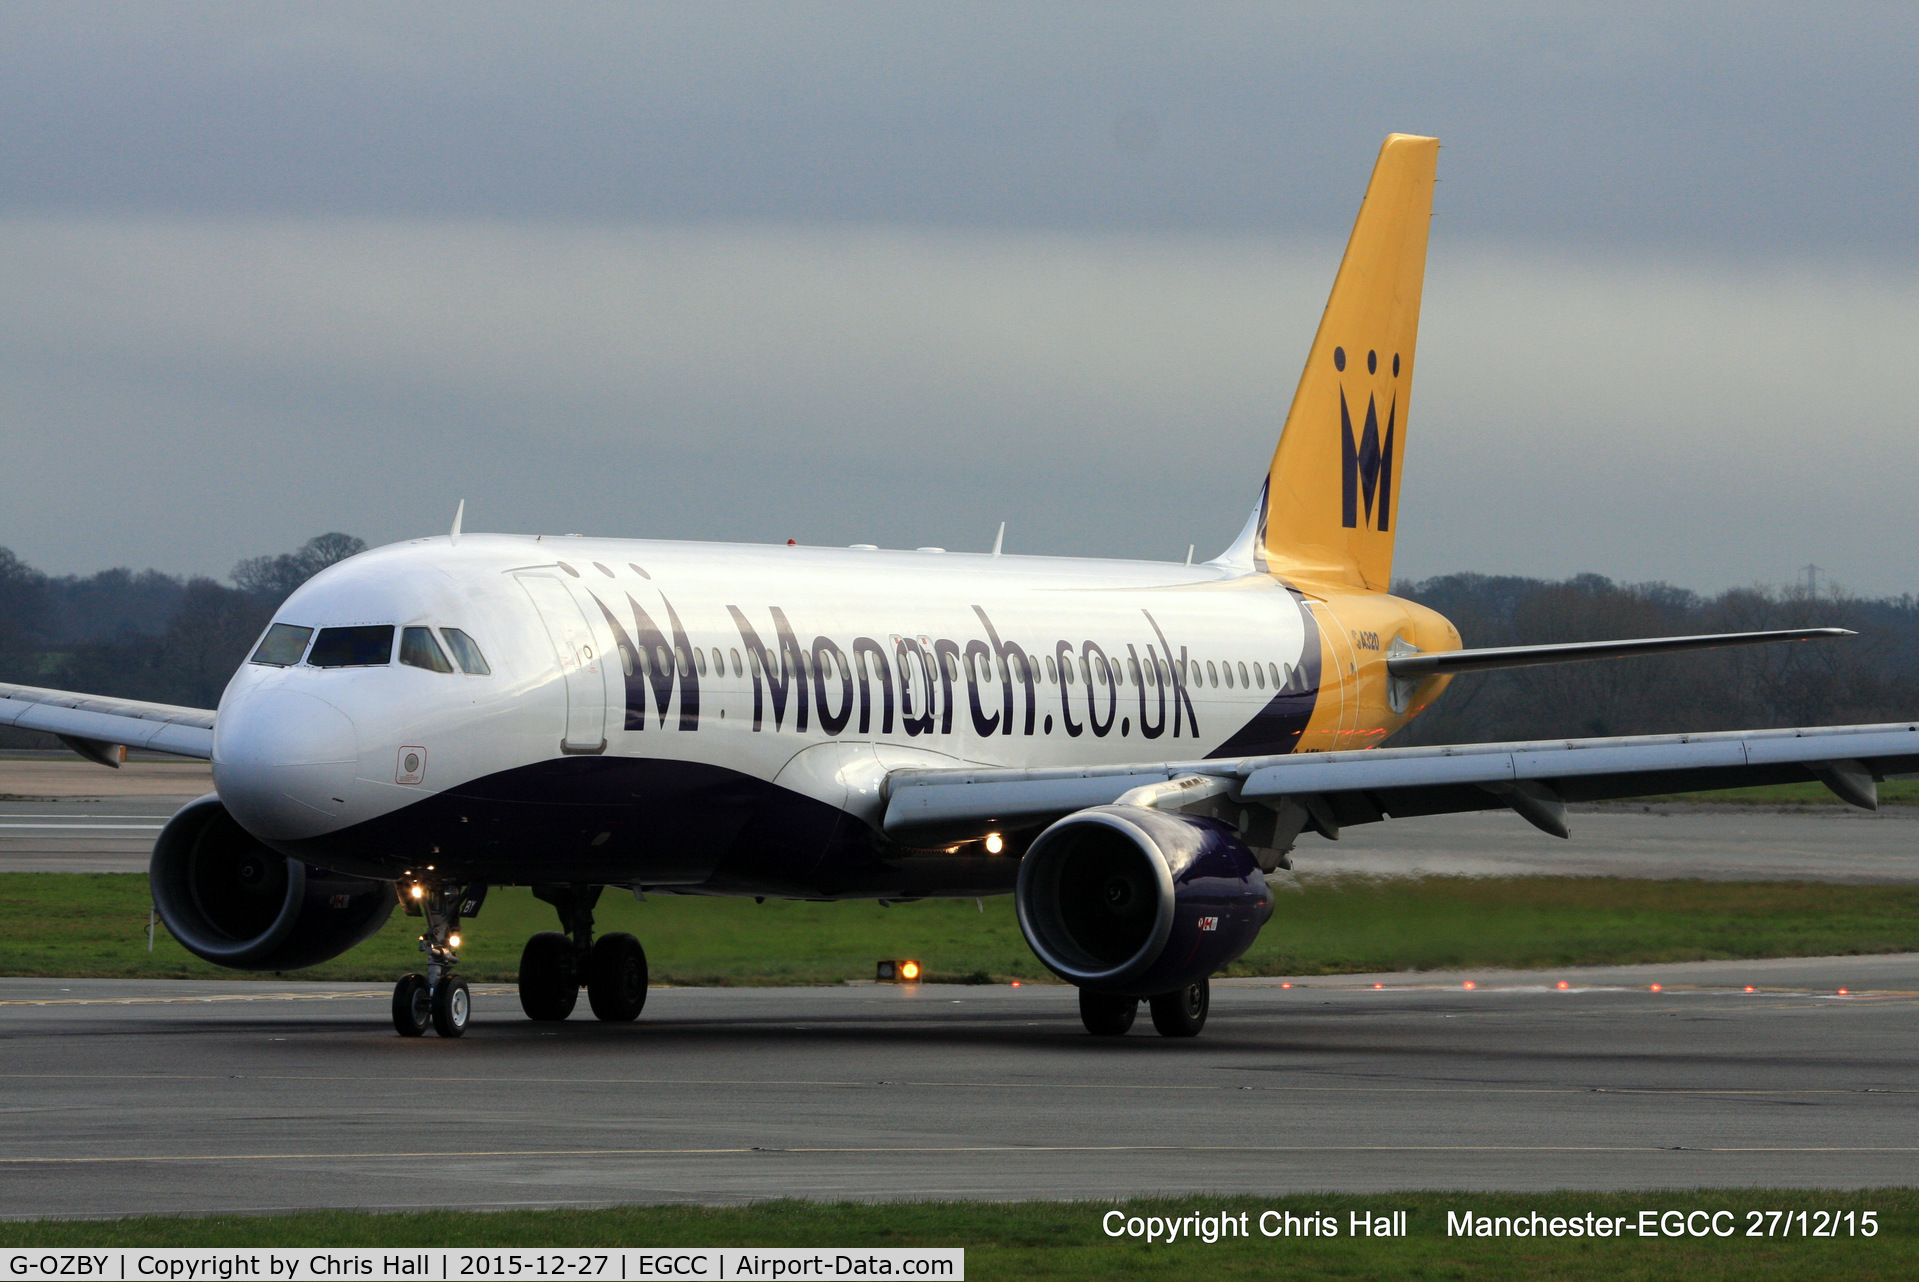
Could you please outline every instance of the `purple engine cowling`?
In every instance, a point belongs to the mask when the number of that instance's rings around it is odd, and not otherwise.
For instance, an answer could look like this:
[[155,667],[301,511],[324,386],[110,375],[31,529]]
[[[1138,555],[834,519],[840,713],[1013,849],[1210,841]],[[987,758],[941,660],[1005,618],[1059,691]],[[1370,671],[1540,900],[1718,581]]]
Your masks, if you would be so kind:
[[235,969],[283,971],[302,968],[335,957],[378,932],[397,902],[393,883],[337,873],[275,852],[248,834],[213,793],[182,807],[167,824],[156,843],[150,865],[150,886],[154,903],[169,932],[187,951],[215,964]]
[[1173,991],[1212,975],[1245,953],[1273,912],[1272,896],[1254,857],[1229,826],[1216,820],[1133,806],[1109,805],[1084,809],[1058,821],[1034,840],[1021,861],[1015,904],[1023,934],[1039,959],[1059,977],[1086,989],[1142,997]]

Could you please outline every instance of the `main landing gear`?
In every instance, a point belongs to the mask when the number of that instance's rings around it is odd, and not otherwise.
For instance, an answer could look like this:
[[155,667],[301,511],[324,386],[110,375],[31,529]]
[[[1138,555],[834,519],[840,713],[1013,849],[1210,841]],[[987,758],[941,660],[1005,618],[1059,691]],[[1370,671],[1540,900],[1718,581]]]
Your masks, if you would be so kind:
[[462,903],[467,897],[466,887],[415,882],[400,885],[403,906],[426,919],[426,930],[420,941],[420,949],[429,957],[425,975],[413,973],[403,976],[395,987],[392,1003],[393,1025],[402,1036],[419,1037],[431,1026],[441,1037],[460,1037],[466,1030],[471,1016],[471,994],[466,981],[453,975],[460,938],[458,931]]
[[594,1016],[605,1022],[630,1022],[640,1015],[647,997],[648,967],[642,944],[631,934],[615,933],[593,939],[593,910],[604,887],[535,883],[533,895],[557,908],[562,930],[534,934],[523,951],[519,974],[519,990],[522,1008],[530,1019],[545,1022],[563,1021],[573,1013],[581,987],[585,987]]
[[[1202,980],[1175,991],[1154,996],[1147,1000],[1155,1029],[1164,1037],[1194,1037],[1203,1029],[1209,1010],[1209,980]],[[1130,1030],[1136,1019],[1139,1002],[1136,998],[1096,992],[1082,987],[1079,992],[1079,1004],[1083,1024],[1089,1033],[1100,1036],[1122,1036]]]

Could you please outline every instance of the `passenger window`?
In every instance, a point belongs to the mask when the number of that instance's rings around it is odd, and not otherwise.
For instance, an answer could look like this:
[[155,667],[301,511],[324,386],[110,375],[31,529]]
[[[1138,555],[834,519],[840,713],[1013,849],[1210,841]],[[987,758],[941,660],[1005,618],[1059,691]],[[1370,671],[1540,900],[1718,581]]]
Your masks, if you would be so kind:
[[1247,667],[1243,661],[1237,664],[1240,680],[1241,687],[1249,687]]
[[326,668],[354,666],[382,666],[391,662],[395,628],[391,625],[325,628],[320,630],[307,659],[311,666]]
[[632,652],[627,645],[622,643],[617,646],[623,675],[630,678],[634,675],[634,660]]
[[1215,665],[1212,661],[1207,661],[1206,666],[1206,670],[1209,686],[1217,687],[1218,681]]
[[1224,661],[1221,665],[1225,686],[1229,689],[1234,688],[1234,684],[1233,666],[1231,661]]
[[425,627],[407,627],[403,629],[399,657],[402,664],[440,673],[452,673],[453,667],[435,640],[431,630]]
[[1267,666],[1271,678],[1272,684],[1275,689],[1283,689],[1283,682],[1279,666],[1270,662]]
[[1059,669],[1054,656],[1047,656],[1046,661],[1047,679],[1049,683],[1057,684],[1059,677]]
[[1256,662],[1252,665],[1252,671],[1257,688],[1263,690],[1266,686],[1266,680],[1264,670],[1260,664]]
[[696,647],[693,652],[699,675],[703,676],[707,675],[708,669],[705,651]]
[[250,660],[252,663],[275,666],[286,666],[297,664],[305,650],[307,642],[314,629],[277,622],[270,627]]
[[730,652],[732,670],[734,677],[740,677],[744,675],[744,671],[740,653],[736,648]]
[[457,628],[442,628],[441,633],[461,670],[468,675],[490,675],[490,668],[479,648],[469,635]]

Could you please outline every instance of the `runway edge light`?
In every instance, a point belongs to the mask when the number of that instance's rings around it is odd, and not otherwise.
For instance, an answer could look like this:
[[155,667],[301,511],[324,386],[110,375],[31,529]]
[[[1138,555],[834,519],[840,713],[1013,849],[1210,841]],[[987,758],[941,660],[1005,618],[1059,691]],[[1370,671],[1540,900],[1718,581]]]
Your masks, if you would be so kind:
[[912,983],[919,982],[922,972],[922,966],[919,961],[911,959],[886,959],[876,962],[876,982],[887,983]]

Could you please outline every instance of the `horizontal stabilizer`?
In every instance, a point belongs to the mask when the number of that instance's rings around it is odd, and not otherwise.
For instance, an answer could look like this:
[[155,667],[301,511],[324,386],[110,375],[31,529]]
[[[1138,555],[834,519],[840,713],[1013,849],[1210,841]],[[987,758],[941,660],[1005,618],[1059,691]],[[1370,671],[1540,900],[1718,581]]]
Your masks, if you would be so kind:
[[1810,628],[1739,633],[1479,649],[1395,655],[1386,660],[1390,676],[1402,680],[1414,680],[1436,675],[1605,659],[1625,658],[1727,647],[1857,635],[1843,628]]

